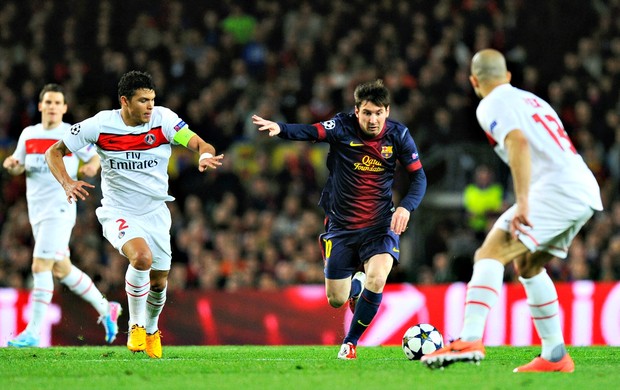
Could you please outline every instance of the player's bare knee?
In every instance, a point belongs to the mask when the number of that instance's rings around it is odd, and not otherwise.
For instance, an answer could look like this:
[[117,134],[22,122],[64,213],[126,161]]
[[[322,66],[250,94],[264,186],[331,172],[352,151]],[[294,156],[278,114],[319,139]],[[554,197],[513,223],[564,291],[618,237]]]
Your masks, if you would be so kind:
[[378,293],[382,292],[386,284],[387,276],[381,275],[376,275],[368,274],[364,285],[366,289],[373,292]]
[[136,252],[130,260],[131,265],[138,270],[143,270],[145,271],[150,269],[152,264],[152,256],[149,250],[142,252]]
[[54,267],[52,269],[52,273],[55,279],[56,278],[57,280],[61,280],[65,278],[68,274],[69,273],[65,270],[60,268]]
[[328,295],[327,298],[329,304],[334,308],[338,308],[342,307],[347,300],[349,298],[343,298],[342,296]]

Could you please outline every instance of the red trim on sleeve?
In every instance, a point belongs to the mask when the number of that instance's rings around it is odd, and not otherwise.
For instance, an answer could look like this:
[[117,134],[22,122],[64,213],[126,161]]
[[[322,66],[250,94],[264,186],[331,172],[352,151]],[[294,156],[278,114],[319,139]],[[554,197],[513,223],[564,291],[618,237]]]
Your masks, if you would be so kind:
[[406,167],[406,170],[409,172],[413,172],[418,170],[422,168],[422,165],[420,160],[418,160],[413,162]]
[[326,137],[326,131],[324,127],[321,123],[317,123],[313,125],[317,130],[317,140],[320,141],[325,139]]
[[485,134],[491,146],[494,147],[498,144],[497,143],[491,135],[485,131]]
[[161,126],[152,129],[145,133],[137,134],[131,134],[121,135],[117,134],[101,133],[97,142],[97,144],[101,149],[109,151],[142,150],[146,150],[155,148],[163,144],[169,143],[163,133]]

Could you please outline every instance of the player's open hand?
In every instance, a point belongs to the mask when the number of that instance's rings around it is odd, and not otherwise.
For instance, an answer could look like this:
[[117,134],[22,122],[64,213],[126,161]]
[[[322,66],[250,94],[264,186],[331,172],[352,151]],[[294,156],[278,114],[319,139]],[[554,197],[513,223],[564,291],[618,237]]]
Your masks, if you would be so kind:
[[279,125],[275,122],[267,120],[257,115],[252,115],[252,120],[255,125],[259,126],[258,131],[268,131],[270,136],[274,136],[279,134],[281,130]]
[[402,207],[397,207],[395,211],[392,216],[391,225],[390,227],[393,232],[399,235],[406,231],[409,222],[410,216],[410,212],[406,209]]
[[199,164],[198,168],[200,172],[205,172],[208,168],[215,169],[219,166],[223,165],[221,164],[223,163],[219,160],[223,160],[224,154],[220,154],[215,156],[202,158],[199,162]]
[[68,203],[72,204],[73,202],[77,202],[79,198],[79,200],[85,200],[89,193],[85,187],[90,188],[95,188],[95,186],[91,184],[84,181],[79,180],[77,181],[73,181],[63,184],[63,188],[65,191],[67,197]]

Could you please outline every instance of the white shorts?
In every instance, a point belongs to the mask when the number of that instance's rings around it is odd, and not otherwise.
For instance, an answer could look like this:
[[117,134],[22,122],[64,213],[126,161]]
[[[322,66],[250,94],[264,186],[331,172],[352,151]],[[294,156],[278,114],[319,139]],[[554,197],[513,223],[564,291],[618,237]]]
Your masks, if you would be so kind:
[[69,243],[73,227],[76,222],[72,219],[47,219],[32,225],[33,234],[35,243],[32,257],[58,261],[70,257]]
[[100,207],[96,209],[96,214],[102,226],[104,237],[124,256],[122,249],[123,245],[130,240],[136,238],[143,238],[149,247],[153,256],[152,269],[162,271],[166,271],[170,270],[171,264],[171,239],[170,235],[171,223],[171,216],[168,208],[164,202],[160,207],[146,214],[137,216],[129,214],[125,211],[115,209]]
[[[552,199],[546,194],[531,192],[529,200],[529,219],[533,226],[527,233],[522,233],[518,235],[519,240],[532,252],[547,252],[559,258],[566,258],[570,244],[583,226],[594,215],[594,210],[586,204],[567,198],[557,197]],[[515,204],[499,217],[494,226],[505,231],[510,231],[510,223],[516,209]]]

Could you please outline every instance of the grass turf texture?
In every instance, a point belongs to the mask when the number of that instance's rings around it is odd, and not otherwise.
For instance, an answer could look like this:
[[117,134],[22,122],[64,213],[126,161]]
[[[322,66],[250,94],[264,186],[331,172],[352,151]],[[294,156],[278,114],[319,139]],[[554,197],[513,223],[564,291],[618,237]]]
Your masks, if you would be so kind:
[[0,348],[0,389],[61,389],[65,390],[76,389],[238,389],[374,389],[481,389],[570,388],[617,388],[620,377],[620,347],[568,347],[569,351],[575,362],[575,373],[514,374],[512,368],[529,362],[539,351],[539,347],[488,347],[486,359],[478,366],[474,364],[454,364],[442,370],[430,370],[417,361],[407,361],[400,347],[358,347],[358,360],[344,361],[336,359],[338,346],[164,346],[164,358],[159,360],[150,359],[144,354],[132,354],[124,347],[65,347],[17,349],[13,348]]

